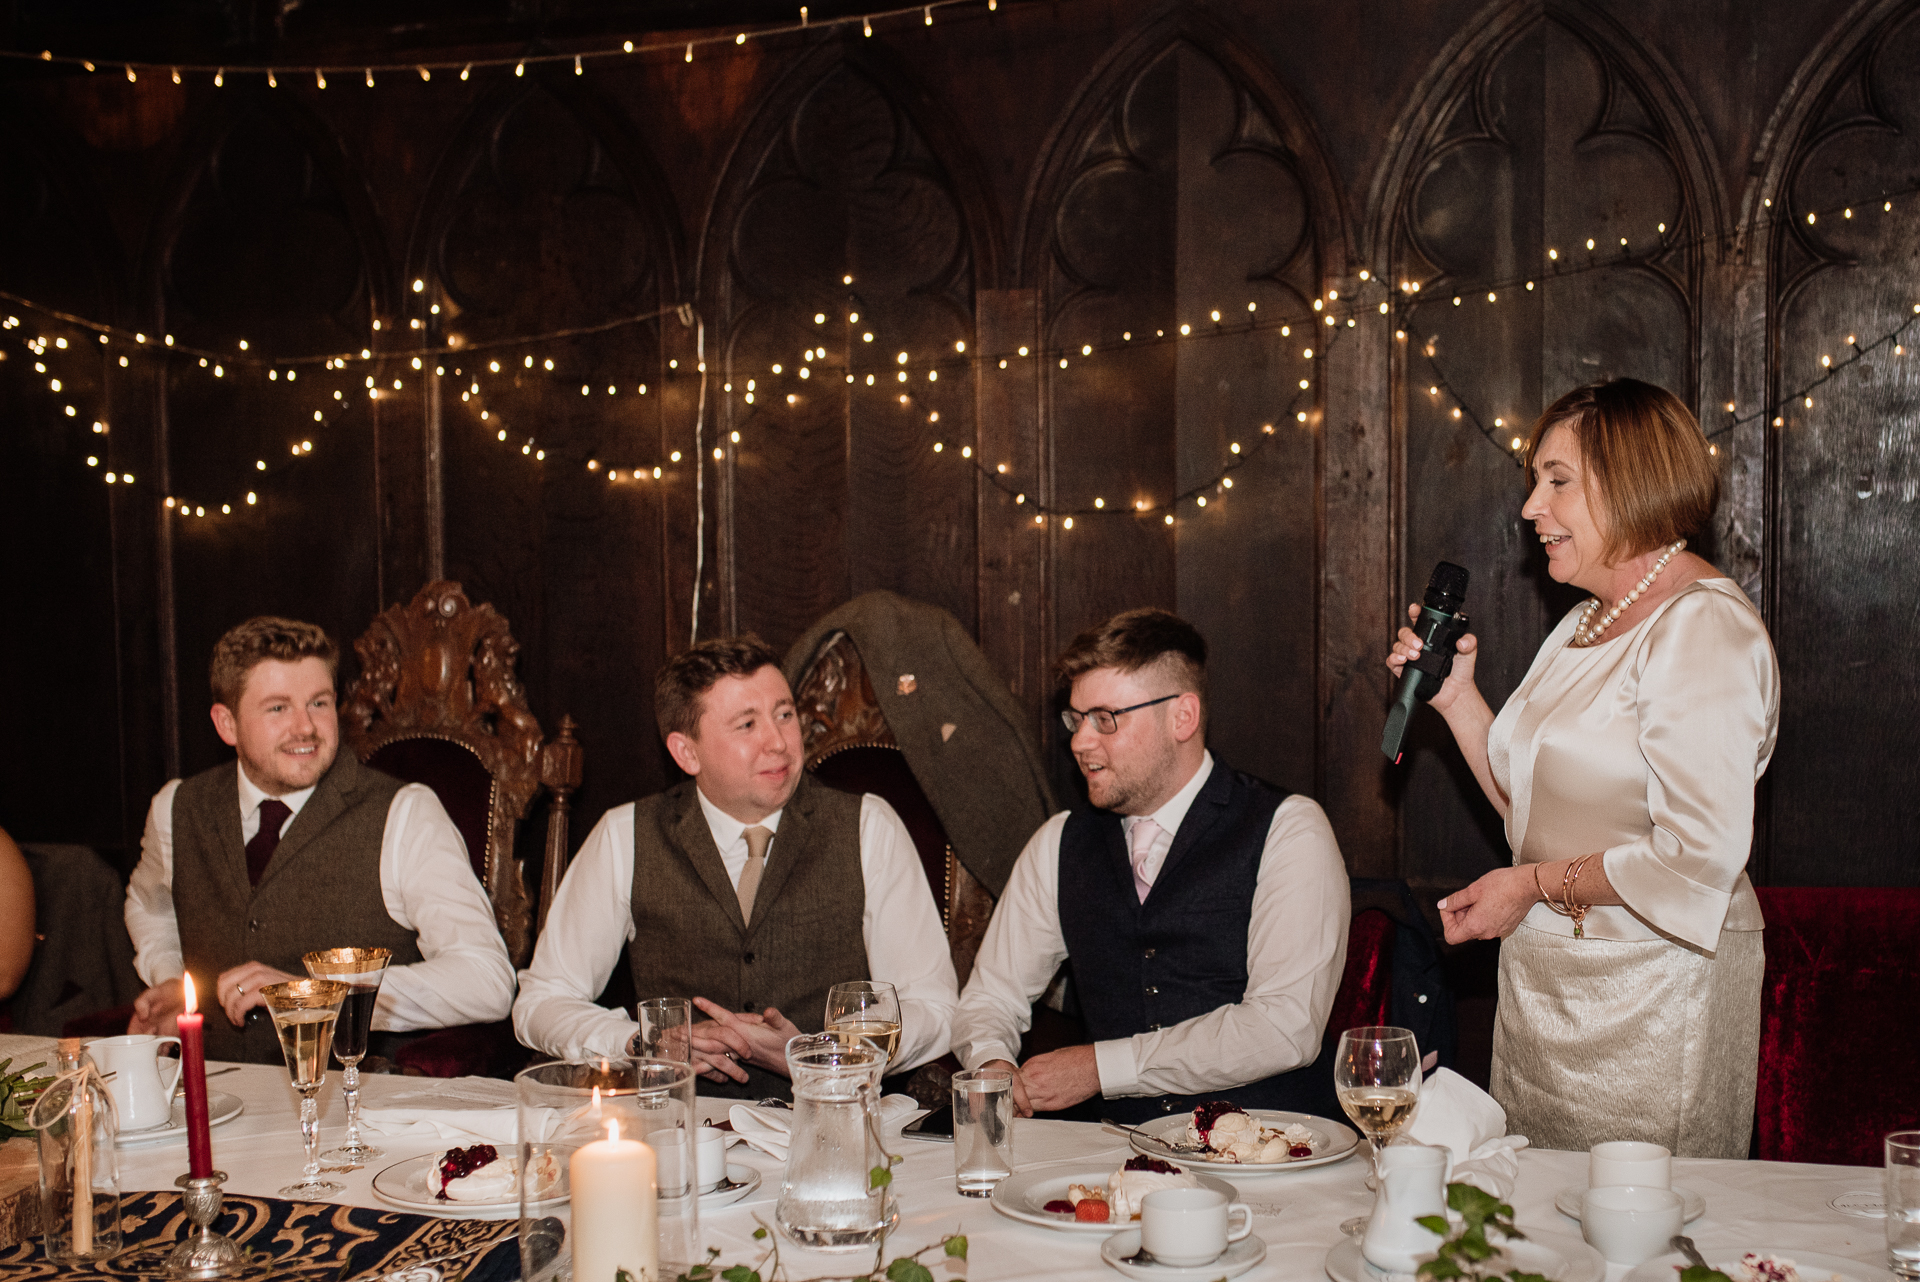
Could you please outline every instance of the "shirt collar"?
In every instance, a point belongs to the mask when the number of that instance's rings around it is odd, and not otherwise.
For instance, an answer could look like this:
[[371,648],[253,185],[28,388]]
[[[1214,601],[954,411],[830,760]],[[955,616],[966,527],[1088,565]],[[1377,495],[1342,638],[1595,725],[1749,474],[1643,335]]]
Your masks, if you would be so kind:
[[[259,806],[269,795],[255,785],[243,767],[236,763],[236,771],[239,782],[239,800],[240,812],[243,820],[255,814]],[[297,815],[316,790],[317,784],[304,789],[275,798],[288,806],[292,815]]]
[[[1148,816],[1163,830],[1171,835],[1176,834],[1193,802],[1209,777],[1214,764],[1210,751],[1203,750],[1202,761],[1192,776],[1182,788],[1160,808]],[[1123,818],[1123,825],[1130,840],[1133,824],[1140,816],[1128,816]]]
[[[742,840],[745,829],[750,826],[729,815],[714,804],[698,786],[696,781],[696,795],[717,848],[723,852]],[[776,833],[783,810],[774,812],[759,822],[758,826],[762,826]]]

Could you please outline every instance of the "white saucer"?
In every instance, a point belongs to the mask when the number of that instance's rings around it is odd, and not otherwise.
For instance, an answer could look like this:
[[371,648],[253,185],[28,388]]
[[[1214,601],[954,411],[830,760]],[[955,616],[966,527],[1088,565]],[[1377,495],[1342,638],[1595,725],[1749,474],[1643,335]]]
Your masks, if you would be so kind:
[[[1850,1282],[1883,1282],[1892,1276],[1885,1269],[1850,1259],[1792,1248],[1747,1246],[1721,1247],[1701,1245],[1699,1249],[1703,1257],[1715,1268],[1736,1260],[1748,1250],[1795,1260],[1803,1282],[1828,1282],[1827,1274]],[[1622,1282],[1672,1282],[1677,1268],[1685,1267],[1686,1262],[1678,1252],[1657,1257],[1634,1268],[1626,1274]]]
[[[168,1124],[141,1130],[119,1132],[117,1146],[124,1147],[163,1140],[184,1138],[187,1134],[184,1097],[174,1098]],[[239,1096],[210,1090],[208,1097],[209,1126],[217,1126],[243,1113],[244,1105]]]
[[1156,1263],[1150,1264],[1130,1262],[1126,1259],[1141,1248],[1141,1232],[1137,1228],[1116,1233],[1102,1243],[1101,1256],[1105,1262],[1127,1276],[1158,1282],[1210,1282],[1215,1279],[1236,1277],[1258,1265],[1267,1256],[1267,1244],[1255,1233],[1229,1245],[1224,1253],[1208,1264],[1197,1266],[1180,1266]]
[[[1555,1206],[1558,1211],[1576,1221],[1581,1219],[1582,1200],[1587,1188],[1575,1185],[1561,1188],[1555,1196]],[[1691,1223],[1704,1214],[1705,1208],[1704,1197],[1693,1190],[1680,1186],[1674,1186],[1672,1190],[1681,1196],[1684,1222]]]
[[[1607,1275],[1607,1264],[1597,1251],[1581,1240],[1531,1232],[1526,1240],[1508,1242],[1503,1248],[1511,1261],[1510,1267],[1545,1276],[1552,1282],[1604,1282]],[[1378,1269],[1364,1260],[1360,1238],[1345,1238],[1327,1252],[1324,1268],[1332,1282],[1380,1282],[1397,1276]],[[1664,1277],[1641,1282],[1672,1282],[1672,1278]]]
[[743,1164],[728,1164],[726,1171],[727,1180],[734,1186],[710,1191],[700,1194],[698,1200],[701,1207],[710,1208],[727,1205],[744,1199],[751,1195],[761,1186],[763,1175],[757,1168]]

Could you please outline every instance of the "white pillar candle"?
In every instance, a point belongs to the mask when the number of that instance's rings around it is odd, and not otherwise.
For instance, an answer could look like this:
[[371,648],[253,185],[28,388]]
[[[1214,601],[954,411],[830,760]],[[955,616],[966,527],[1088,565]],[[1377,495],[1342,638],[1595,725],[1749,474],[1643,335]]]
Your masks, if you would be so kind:
[[572,1231],[572,1275],[575,1282],[616,1282],[617,1270],[625,1270],[634,1282],[659,1282],[656,1156],[645,1142],[620,1139],[618,1120],[608,1122],[608,1138],[581,1146],[570,1159]]

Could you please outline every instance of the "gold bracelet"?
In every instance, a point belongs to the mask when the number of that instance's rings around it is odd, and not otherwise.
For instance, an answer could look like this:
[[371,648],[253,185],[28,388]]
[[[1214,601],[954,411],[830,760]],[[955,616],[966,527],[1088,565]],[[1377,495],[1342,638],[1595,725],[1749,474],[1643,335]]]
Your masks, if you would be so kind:
[[1589,853],[1570,862],[1561,890],[1563,914],[1573,921],[1575,939],[1584,938],[1584,920],[1589,906],[1585,904],[1575,904],[1571,898],[1572,891],[1584,866],[1593,856]]
[[1542,901],[1557,915],[1567,915],[1544,890],[1540,878],[1540,865],[1537,861],[1532,866],[1536,882],[1536,887]]

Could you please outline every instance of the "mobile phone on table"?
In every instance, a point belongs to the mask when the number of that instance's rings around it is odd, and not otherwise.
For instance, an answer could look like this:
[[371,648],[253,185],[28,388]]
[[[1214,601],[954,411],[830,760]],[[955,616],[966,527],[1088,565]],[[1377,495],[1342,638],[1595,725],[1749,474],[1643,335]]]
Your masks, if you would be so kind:
[[902,1134],[906,1137],[935,1142],[953,1142],[953,1112],[950,1104],[935,1109],[903,1127]]

